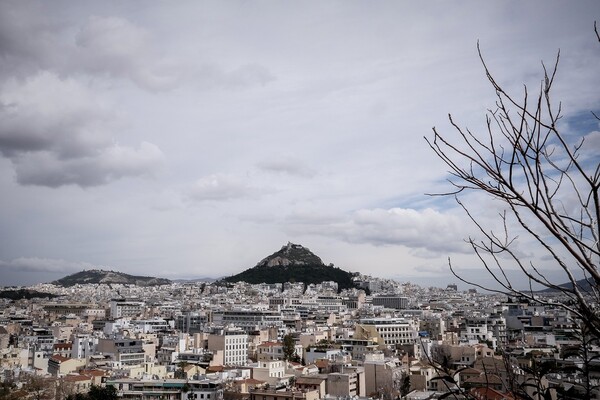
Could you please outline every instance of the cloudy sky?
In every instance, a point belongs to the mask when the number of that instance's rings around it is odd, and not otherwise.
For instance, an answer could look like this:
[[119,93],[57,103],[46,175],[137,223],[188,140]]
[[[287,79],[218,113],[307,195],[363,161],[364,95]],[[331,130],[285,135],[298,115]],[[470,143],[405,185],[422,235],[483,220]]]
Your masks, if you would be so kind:
[[[476,132],[484,127],[486,109],[494,107],[494,96],[477,55],[477,40],[491,70],[502,84],[519,95],[524,84],[538,86],[541,78],[541,60],[551,64],[560,48],[561,60],[555,94],[563,103],[565,130],[598,139],[600,128],[589,119],[589,111],[600,109],[600,49],[593,33],[593,19],[600,19],[600,4],[596,1],[512,1],[482,2],[334,1],[302,2],[249,1],[163,2],[119,1],[3,1],[0,9],[0,286],[48,281],[85,268],[108,268],[130,273],[174,278],[218,277],[243,271],[289,241],[307,246],[326,262],[348,270],[403,280],[443,284],[455,280],[448,277],[447,259],[474,276],[479,268],[463,240],[474,231],[452,199],[424,195],[446,190],[447,168],[434,156],[423,137],[430,136],[432,127],[452,135],[447,113]],[[485,215],[485,199],[476,203]]]

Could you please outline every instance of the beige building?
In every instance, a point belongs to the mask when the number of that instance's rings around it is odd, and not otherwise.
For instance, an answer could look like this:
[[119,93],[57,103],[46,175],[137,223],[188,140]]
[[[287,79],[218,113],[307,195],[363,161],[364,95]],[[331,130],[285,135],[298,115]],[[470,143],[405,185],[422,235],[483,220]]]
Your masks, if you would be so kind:
[[[160,379],[173,378],[173,373],[167,373],[167,365],[157,365],[152,362],[146,362],[142,365],[129,368],[129,377],[132,378],[157,377]],[[193,365],[189,365],[189,367],[196,367]]]
[[400,362],[384,361],[369,361],[364,362],[365,382],[365,392],[366,396],[371,396],[372,394],[379,393],[388,388],[392,388],[395,382],[398,382],[401,378],[403,369]]
[[318,342],[329,339],[329,331],[317,331],[312,333],[303,333],[299,336],[299,340],[301,345],[304,349],[310,346],[315,346]]
[[84,368],[87,360],[81,359],[74,359],[65,357],[58,355],[53,355],[48,361],[48,373],[56,377],[62,377],[68,374],[73,373]]
[[327,394],[331,396],[340,397],[352,397],[356,396],[365,397],[365,382],[364,369],[359,371],[342,373],[331,373],[327,375]]
[[258,362],[256,366],[252,368],[252,378],[263,381],[267,382],[271,385],[275,385],[283,381],[288,381],[293,376],[286,373],[285,366],[286,362],[279,360],[264,360]]
[[61,379],[60,384],[63,385],[63,390],[65,394],[85,393],[89,392],[90,389],[94,382],[92,377],[84,375],[77,374],[75,375],[67,375]]
[[301,376],[296,379],[295,385],[298,390],[303,391],[313,391],[318,394],[318,398],[322,398],[326,395],[327,391],[327,375],[322,375],[313,375]]
[[413,390],[427,391],[430,390],[437,390],[437,381],[431,381],[431,379],[437,376],[437,372],[435,368],[431,364],[423,362],[417,362],[410,366],[409,373],[410,371],[410,389]]
[[[19,367],[22,368],[26,368],[29,364],[29,349],[25,349],[10,347],[11,348],[0,349],[0,367],[11,369]],[[39,352],[41,358],[42,356],[42,352]],[[47,357],[45,360],[47,361]]]
[[97,347],[98,352],[111,357],[112,366],[116,368],[131,368],[142,365],[146,360],[146,354],[144,350],[144,345],[142,340],[134,339],[99,339]]

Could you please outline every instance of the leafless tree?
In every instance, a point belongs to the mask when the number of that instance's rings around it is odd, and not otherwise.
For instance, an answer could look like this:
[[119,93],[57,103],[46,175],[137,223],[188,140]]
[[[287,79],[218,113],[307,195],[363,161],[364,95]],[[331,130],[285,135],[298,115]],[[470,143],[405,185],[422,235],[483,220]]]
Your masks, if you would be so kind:
[[[477,228],[481,236],[479,240],[471,237],[467,240],[494,283],[493,287],[475,282],[459,274],[449,260],[451,272],[463,282],[484,289],[538,301],[536,287],[542,287],[560,291],[565,298],[563,307],[586,324],[590,332],[600,337],[600,317],[598,311],[600,280],[599,260],[600,256],[600,148],[588,155],[585,141],[580,136],[575,140],[561,129],[562,105],[554,101],[551,91],[558,70],[560,51],[551,69],[542,64],[544,77],[533,99],[525,85],[522,97],[516,97],[509,93],[498,83],[487,64],[478,45],[479,56],[486,75],[496,94],[496,108],[487,111],[487,123],[484,133],[477,133],[462,127],[449,116],[455,136],[443,134],[433,127],[433,138],[425,138],[435,153],[450,169],[452,191],[438,195],[453,195]],[[546,268],[532,260],[523,259],[516,247],[518,236],[512,228],[515,222],[519,230],[539,244],[553,264],[559,268],[565,279],[561,282],[551,279]],[[488,228],[476,214],[474,204],[468,204],[463,195],[470,191],[487,194],[505,206],[498,218],[503,227],[500,232]],[[510,266],[514,266],[524,279],[517,282],[509,277]],[[594,24],[595,35],[600,43],[598,27]],[[592,111],[591,117],[600,121],[599,114]],[[524,281],[529,288],[522,289]]]
[[47,400],[54,399],[55,395],[56,382],[54,378],[50,378],[41,376],[33,375],[33,374],[28,376],[23,387],[23,388],[29,395],[31,399],[38,400]]

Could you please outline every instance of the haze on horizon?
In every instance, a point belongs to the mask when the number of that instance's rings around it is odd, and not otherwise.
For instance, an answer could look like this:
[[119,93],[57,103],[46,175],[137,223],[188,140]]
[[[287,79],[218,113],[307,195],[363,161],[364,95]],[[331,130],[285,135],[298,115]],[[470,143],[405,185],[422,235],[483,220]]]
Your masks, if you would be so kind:
[[[135,275],[150,275],[172,279],[227,276],[251,267],[289,241],[302,244],[329,263],[349,271],[440,286],[454,281],[448,270],[448,256],[461,272],[486,279],[464,239],[475,232],[452,199],[424,195],[447,190],[447,170],[423,141],[435,125],[441,132],[451,132],[447,113],[475,132],[485,128],[485,110],[494,107],[495,98],[478,58],[476,44],[479,40],[486,62],[500,83],[520,97],[524,84],[536,90],[542,75],[541,61],[552,64],[559,48],[562,54],[553,97],[562,102],[564,133],[587,138],[585,150],[600,158],[600,127],[590,114],[600,103],[600,51],[593,32],[593,20],[600,20],[600,5],[597,1],[407,2],[326,1],[316,3],[243,1],[220,2],[1,1],[0,5],[0,285],[22,285],[50,281],[83,269],[112,269]],[[481,218],[493,224],[497,217],[496,204],[485,198],[473,197]],[[518,244],[524,255],[545,263],[537,247],[525,241]]]

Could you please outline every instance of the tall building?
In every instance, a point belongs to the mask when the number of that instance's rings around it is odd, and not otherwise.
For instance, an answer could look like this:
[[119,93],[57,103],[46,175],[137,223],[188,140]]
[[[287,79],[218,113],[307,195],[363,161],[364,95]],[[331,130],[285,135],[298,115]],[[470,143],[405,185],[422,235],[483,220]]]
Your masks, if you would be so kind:
[[184,314],[177,315],[175,318],[175,328],[180,331],[186,333],[190,333],[190,334],[202,332],[205,326],[207,326],[211,321],[211,315],[210,311],[202,311],[198,312],[188,312]]
[[247,364],[248,356],[248,336],[242,329],[223,329],[222,331],[213,333],[208,336],[208,350],[212,351],[214,355],[213,361],[218,364],[233,366],[242,366]]
[[78,359],[85,359],[94,354],[95,354],[98,342],[98,338],[94,337],[89,334],[76,334],[78,335],[73,335],[72,339],[71,358]]
[[140,315],[144,312],[144,307],[145,303],[143,301],[139,301],[122,299],[112,299],[110,302],[110,315],[112,319],[127,317],[136,317]]

